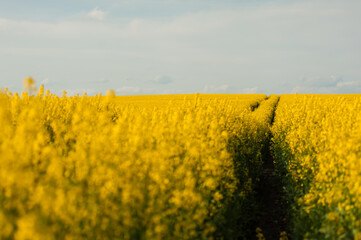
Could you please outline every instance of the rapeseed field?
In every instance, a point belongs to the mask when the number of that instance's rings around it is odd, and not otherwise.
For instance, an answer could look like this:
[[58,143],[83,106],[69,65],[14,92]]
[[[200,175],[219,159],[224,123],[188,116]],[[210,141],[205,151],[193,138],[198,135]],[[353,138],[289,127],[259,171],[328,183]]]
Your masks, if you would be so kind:
[[273,136],[273,144],[276,166],[284,182],[288,201],[292,202],[291,216],[292,222],[291,229],[294,239],[361,239],[361,98],[360,94],[348,95],[281,95],[275,115],[275,121],[272,128]]
[[273,174],[278,176],[283,187],[281,201],[288,203],[288,230],[279,234],[282,239],[361,239],[361,137],[361,95],[290,95],[238,94],[194,94],[135,96],[115,96],[115,91],[108,91],[106,95],[68,97],[66,91],[60,98],[41,87],[35,95],[32,81],[28,80],[23,85],[29,91],[19,94],[4,89],[0,95],[0,239],[246,239],[251,236],[264,239],[263,231],[257,225],[260,210],[257,201],[257,187],[264,170],[266,148],[270,148],[275,168]]
[[[230,206],[244,202],[252,191],[253,183],[257,181],[254,169],[260,168],[262,163],[259,151],[261,128],[251,113],[256,106],[266,99],[266,95],[194,95],[116,97],[112,96],[78,97],[57,97],[41,89],[36,96],[23,93],[21,97],[6,90],[0,96],[0,123],[2,130],[0,137],[0,233],[1,239],[203,239],[226,234],[220,227],[225,225]],[[242,158],[245,162],[240,164],[236,160],[241,154],[233,148],[241,141],[253,141],[241,151],[254,158]]]

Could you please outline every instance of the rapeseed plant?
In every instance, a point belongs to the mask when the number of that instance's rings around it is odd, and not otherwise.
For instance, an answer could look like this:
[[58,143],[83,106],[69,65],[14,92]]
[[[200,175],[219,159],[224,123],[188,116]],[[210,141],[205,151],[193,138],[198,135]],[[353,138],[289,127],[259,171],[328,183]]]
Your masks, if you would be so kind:
[[[258,158],[243,158],[244,163],[237,163],[235,152],[231,145],[243,140],[252,141],[242,153],[259,157],[261,151],[257,147],[264,136],[261,120],[256,121],[251,110],[265,99],[265,95],[182,95],[117,97],[111,92],[104,97],[100,95],[93,97],[81,96],[67,97],[66,91],[61,98],[40,87],[39,94],[35,95],[24,93],[20,96],[7,91],[0,93],[0,123],[2,130],[0,137],[0,239],[209,239],[223,234],[221,227],[225,224],[227,207],[241,192],[245,202],[257,179],[249,167],[259,168],[262,163]],[[26,87],[29,91],[35,83],[31,78],[26,78]]]
[[359,221],[361,217],[361,139],[361,95],[298,95],[282,95],[276,113],[275,123],[273,127],[274,138],[273,143],[276,165],[286,183],[286,188],[289,200],[294,203],[293,221],[295,239],[305,238],[310,239],[349,239],[358,238],[361,228]]

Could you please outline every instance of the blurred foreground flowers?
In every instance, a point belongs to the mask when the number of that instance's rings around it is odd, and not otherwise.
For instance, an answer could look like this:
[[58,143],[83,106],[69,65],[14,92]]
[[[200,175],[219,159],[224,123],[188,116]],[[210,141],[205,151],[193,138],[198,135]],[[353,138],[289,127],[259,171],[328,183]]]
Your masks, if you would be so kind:
[[[208,239],[213,237],[240,234],[225,231],[228,217],[231,213],[234,206],[246,206],[247,196],[251,194],[261,165],[261,149],[268,130],[267,118],[273,110],[274,99],[265,101],[265,95],[181,95],[117,97],[111,91],[108,96],[82,97],[57,97],[41,87],[38,96],[24,94],[20,97],[7,91],[0,94],[0,124],[2,128],[0,139],[0,239]],[[26,89],[31,90],[35,83],[30,77],[23,82]],[[265,108],[257,113],[252,111],[263,100]],[[241,224],[247,222],[247,216],[243,216]]]
[[23,82],[24,91],[29,92],[34,92],[36,91],[35,80],[31,77],[26,77]]

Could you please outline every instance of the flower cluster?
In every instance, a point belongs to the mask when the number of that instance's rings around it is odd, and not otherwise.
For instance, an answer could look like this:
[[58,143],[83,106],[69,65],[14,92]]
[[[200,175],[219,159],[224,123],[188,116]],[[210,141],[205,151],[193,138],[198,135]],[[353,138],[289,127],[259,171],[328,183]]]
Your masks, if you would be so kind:
[[20,96],[6,90],[0,93],[0,189],[0,239],[197,239],[208,239],[218,235],[225,235],[223,226],[227,221],[227,213],[234,200],[245,201],[252,190],[252,184],[257,178],[250,168],[259,169],[261,164],[259,146],[265,138],[265,126],[260,119],[269,119],[273,109],[252,111],[262,102],[274,101],[275,97],[265,101],[266,95],[204,95],[116,96],[111,91],[107,96],[83,97],[59,97],[44,91],[43,86],[36,97],[25,92]]
[[273,143],[276,165],[284,180],[289,201],[294,202],[293,224],[295,239],[305,238],[310,239],[360,239],[361,235],[361,108],[361,95],[301,95],[282,95],[276,113],[275,123],[273,127]]

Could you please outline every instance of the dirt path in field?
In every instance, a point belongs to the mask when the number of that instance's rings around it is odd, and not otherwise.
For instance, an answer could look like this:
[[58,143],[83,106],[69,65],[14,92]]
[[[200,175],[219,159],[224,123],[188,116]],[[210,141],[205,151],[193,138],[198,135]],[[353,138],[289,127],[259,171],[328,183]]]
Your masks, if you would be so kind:
[[[280,180],[275,171],[274,161],[271,147],[271,143],[272,135],[271,135],[265,147],[263,161],[264,159],[264,166],[261,175],[259,184],[256,190],[256,198],[258,202],[259,207],[259,211],[258,221],[255,225],[261,229],[264,236],[267,240],[280,239],[280,232],[286,231],[287,225],[287,216],[286,212],[287,208],[282,196],[282,184]],[[272,118],[271,125],[273,124],[274,117],[275,111]],[[274,112],[278,106],[276,104]]]
[[265,160],[264,167],[262,171],[259,185],[256,190],[257,194],[257,198],[259,202],[259,221],[257,225],[262,231],[263,234],[267,240],[279,239],[281,232],[286,231],[287,225],[287,221],[286,212],[285,212],[287,208],[283,202],[282,195],[282,187],[281,182],[278,176],[276,175],[271,152],[268,150]]

